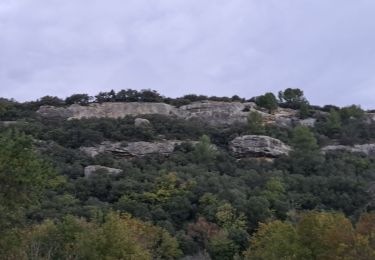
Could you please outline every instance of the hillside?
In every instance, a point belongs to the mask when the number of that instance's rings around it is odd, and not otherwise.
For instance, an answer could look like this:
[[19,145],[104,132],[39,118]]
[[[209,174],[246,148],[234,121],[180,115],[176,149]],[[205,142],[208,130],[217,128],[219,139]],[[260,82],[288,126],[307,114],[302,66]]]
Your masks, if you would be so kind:
[[13,100],[0,99],[0,251],[4,259],[349,259],[375,259],[375,114],[354,105],[341,108],[330,105],[322,107],[311,105],[300,89],[286,89],[276,98],[271,92],[251,99],[189,95],[179,98],[167,98],[152,90],[129,90],[102,92],[94,97],[78,93],[65,99],[47,96],[36,101],[20,103]]

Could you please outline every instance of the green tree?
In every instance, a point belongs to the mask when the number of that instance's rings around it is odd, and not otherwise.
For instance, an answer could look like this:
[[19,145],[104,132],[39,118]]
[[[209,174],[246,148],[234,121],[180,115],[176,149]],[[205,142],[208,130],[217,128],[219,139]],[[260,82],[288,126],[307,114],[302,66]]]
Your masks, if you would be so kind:
[[344,257],[349,254],[349,253],[353,247],[354,237],[354,231],[351,223],[343,214],[339,213],[317,212],[313,211],[302,215],[302,217],[297,226],[297,232],[301,243],[310,250],[312,259],[345,259]]
[[23,134],[16,132],[8,132],[0,136],[0,232],[6,228],[22,222],[24,216],[28,210],[36,205],[46,188],[50,188],[59,183],[59,181],[50,165],[38,157],[38,154],[34,151],[31,138]]
[[228,236],[227,232],[223,231],[220,232],[213,236],[209,242],[208,249],[210,255],[213,260],[230,260],[234,259],[235,254],[238,252],[238,247],[234,242],[234,241],[228,238]]
[[331,109],[330,113],[324,126],[325,132],[328,136],[332,136],[339,133],[342,126],[341,117],[339,112],[333,109]]
[[194,150],[194,156],[197,161],[202,163],[206,163],[210,162],[215,159],[218,153],[214,145],[213,146],[210,139],[207,135],[203,135],[200,139],[199,143],[196,144]]
[[300,108],[301,104],[307,104],[308,102],[304,96],[304,92],[301,90],[297,88],[293,89],[294,88],[288,88],[283,91],[280,91],[278,95],[280,102],[285,102],[286,104],[292,108],[296,108],[294,109]]
[[249,249],[245,253],[245,260],[278,260],[282,259],[289,260],[310,259],[308,250],[300,243],[298,235],[294,227],[289,223],[287,223],[278,220],[265,224],[260,224],[260,227],[251,239],[251,243]]
[[345,107],[340,110],[340,115],[342,120],[345,122],[352,119],[361,119],[365,114],[364,110],[362,110],[360,106],[352,105],[351,106]]
[[255,101],[258,106],[268,109],[269,113],[273,113],[278,107],[278,103],[276,98],[274,94],[270,92],[256,98]]
[[247,119],[247,123],[248,129],[251,134],[264,134],[265,130],[263,119],[262,115],[258,112],[254,111],[251,111],[248,115]]
[[87,94],[74,94],[64,100],[67,105],[75,104],[84,105],[88,105],[89,103],[93,98],[94,97],[91,97]]
[[291,152],[289,157],[290,165],[291,172],[296,174],[309,175],[315,174],[319,171],[319,167],[321,166],[324,161],[324,157],[321,153],[318,146],[317,141],[314,135],[308,127],[303,126],[299,126],[293,129],[291,143],[293,147],[293,151]]
[[309,128],[304,126],[299,126],[293,129],[291,142],[295,150],[304,151],[315,151],[319,149],[316,138]]

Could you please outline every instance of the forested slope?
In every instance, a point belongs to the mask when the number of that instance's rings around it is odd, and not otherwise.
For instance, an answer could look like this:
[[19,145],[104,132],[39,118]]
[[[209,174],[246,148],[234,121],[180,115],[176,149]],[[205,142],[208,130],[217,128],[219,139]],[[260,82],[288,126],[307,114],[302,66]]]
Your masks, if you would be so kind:
[[[329,105],[322,107],[310,105],[300,89],[289,89],[280,92],[277,99],[271,92],[248,100],[236,96],[225,98],[192,95],[171,99],[149,90],[140,91],[130,90],[103,92],[94,97],[83,94],[76,94],[63,100],[56,97],[47,96],[33,102],[20,103],[13,100],[0,99],[0,259],[268,259],[375,259],[375,118],[371,111],[364,111],[358,105],[341,108]],[[153,109],[155,103],[162,104],[163,110]]]

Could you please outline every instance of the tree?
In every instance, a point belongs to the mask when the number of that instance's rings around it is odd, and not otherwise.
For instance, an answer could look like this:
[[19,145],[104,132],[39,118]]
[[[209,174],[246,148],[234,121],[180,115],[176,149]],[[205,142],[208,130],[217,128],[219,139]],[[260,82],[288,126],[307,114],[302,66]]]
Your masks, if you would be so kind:
[[341,117],[340,118],[340,113],[333,109],[331,109],[331,110],[328,117],[326,122],[324,125],[324,129],[325,133],[329,136],[334,136],[332,135],[338,134],[342,126]]
[[278,220],[265,224],[261,223],[259,228],[251,239],[251,243],[249,249],[245,253],[245,260],[273,260],[286,259],[290,260],[309,259],[308,255],[308,250],[301,244],[297,233],[294,227],[289,223],[285,223]]
[[209,242],[208,249],[210,255],[212,259],[223,260],[230,260],[234,259],[235,254],[238,252],[238,247],[234,242],[234,241],[228,238],[228,233],[224,231],[222,231],[213,236]]
[[304,95],[303,91],[297,88],[293,89],[294,88],[288,88],[283,91],[279,91],[278,97],[279,97],[280,102],[284,102],[290,107],[295,109],[300,108],[301,104],[308,103],[308,102],[304,96]]
[[112,102],[116,101],[116,92],[113,90],[109,91],[111,92],[101,92],[95,96],[95,97],[96,102],[102,103],[103,102]]
[[64,101],[61,99],[55,96],[44,96],[37,101],[38,105],[38,106],[42,106],[46,105],[51,106],[62,106],[64,105]]
[[193,151],[195,158],[198,162],[207,163],[213,160],[217,155],[217,151],[214,145],[213,146],[210,139],[207,135],[203,135],[200,139],[199,143],[196,144],[195,147],[194,151]]
[[352,119],[361,119],[365,114],[365,113],[361,108],[360,106],[352,105],[351,106],[345,107],[340,110],[340,114],[342,121],[346,122]]
[[292,134],[291,143],[293,147],[293,150],[290,154],[289,160],[292,173],[298,174],[309,175],[316,173],[323,162],[324,158],[320,151],[315,137],[308,127],[303,126],[299,126],[294,128]]
[[247,123],[248,129],[251,134],[262,134],[265,132],[264,123],[262,115],[258,112],[254,111],[251,111],[248,115],[247,119]]
[[301,119],[303,119],[307,118],[311,115],[310,106],[308,103],[309,102],[302,102],[300,105],[299,109],[299,113],[298,114]]
[[270,92],[256,98],[255,101],[258,106],[268,109],[269,113],[273,113],[278,107],[278,103],[276,98],[274,94]]
[[8,132],[0,136],[0,232],[6,228],[22,222],[24,216],[28,209],[36,205],[46,188],[51,188],[59,182],[54,172],[50,165],[43,160],[39,158],[38,154],[34,151],[31,138],[23,134],[16,132]]
[[344,215],[340,213],[316,212],[312,211],[302,215],[302,217],[297,226],[297,232],[299,236],[299,240],[304,246],[310,250],[312,259],[343,259],[350,252],[353,247],[354,237],[354,231],[351,223]]
[[178,248],[178,242],[163,229],[143,222],[126,215],[120,215],[113,212],[106,216],[104,224],[97,226],[93,229],[89,229],[85,232],[81,233],[77,240],[77,251],[82,259],[171,259],[175,259],[179,257],[181,252]]
[[310,130],[308,127],[303,126],[299,126],[293,129],[291,142],[294,148],[294,149],[298,150],[313,151],[318,149],[319,147],[317,143],[317,141],[314,135]]
[[74,94],[65,99],[65,103],[69,105],[74,104],[84,105],[88,105],[89,103],[93,98],[91,97],[87,94]]

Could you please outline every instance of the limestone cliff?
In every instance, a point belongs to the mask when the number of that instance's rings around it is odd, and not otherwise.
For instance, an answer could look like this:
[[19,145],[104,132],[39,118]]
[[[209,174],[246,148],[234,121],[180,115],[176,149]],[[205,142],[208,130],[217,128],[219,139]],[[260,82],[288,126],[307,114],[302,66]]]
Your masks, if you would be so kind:
[[312,127],[316,121],[312,119],[301,121],[297,116],[297,110],[279,108],[274,114],[267,113],[256,106],[255,103],[249,102],[245,103],[235,102],[200,101],[191,104],[179,107],[175,107],[168,104],[162,103],[132,102],[125,103],[121,102],[93,103],[87,106],[73,105],[66,108],[58,108],[51,106],[42,106],[37,112],[44,117],[59,117],[69,119],[98,118],[122,118],[128,116],[138,116],[155,114],[156,115],[172,116],[183,119],[190,120],[197,120],[215,126],[227,126],[236,123],[246,123],[250,111],[257,111],[263,118],[265,123],[270,124],[275,124],[281,127],[291,127],[301,123]]

